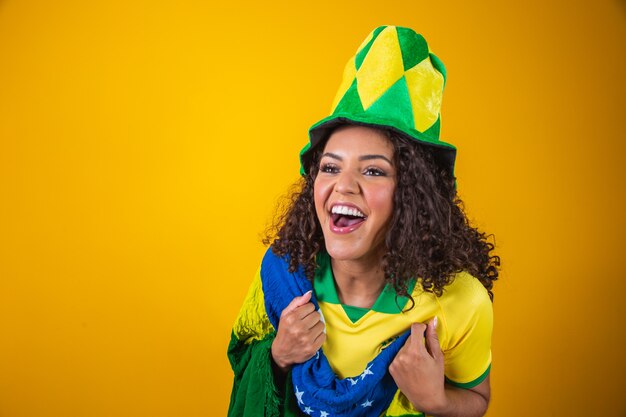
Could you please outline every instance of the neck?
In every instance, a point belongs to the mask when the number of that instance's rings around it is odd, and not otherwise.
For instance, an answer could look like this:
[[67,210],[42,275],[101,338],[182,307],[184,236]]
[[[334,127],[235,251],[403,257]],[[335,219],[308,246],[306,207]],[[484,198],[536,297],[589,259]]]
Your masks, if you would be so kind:
[[338,296],[341,303],[353,306],[367,308],[371,308],[385,286],[384,272],[381,267],[381,262],[382,256],[367,261],[357,260],[338,260],[331,258],[331,264],[335,281]]

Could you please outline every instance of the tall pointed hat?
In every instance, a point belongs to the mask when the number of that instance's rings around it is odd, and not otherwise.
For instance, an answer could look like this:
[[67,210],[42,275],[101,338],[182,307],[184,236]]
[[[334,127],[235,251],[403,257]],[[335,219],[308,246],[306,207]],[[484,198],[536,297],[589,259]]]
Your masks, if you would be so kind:
[[309,131],[310,142],[301,150],[301,174],[307,173],[311,160],[312,150],[325,141],[334,128],[343,124],[365,125],[389,129],[428,146],[439,164],[453,173],[456,150],[454,146],[440,140],[440,111],[446,78],[445,66],[430,50],[424,37],[408,28],[392,26],[380,26],[367,36],[345,68],[342,81],[332,105],[331,115],[312,125]]

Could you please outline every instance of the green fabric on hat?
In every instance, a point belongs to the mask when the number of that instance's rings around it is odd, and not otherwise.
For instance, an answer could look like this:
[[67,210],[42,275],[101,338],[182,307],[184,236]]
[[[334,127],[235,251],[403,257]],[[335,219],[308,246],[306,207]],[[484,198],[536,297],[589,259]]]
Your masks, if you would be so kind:
[[402,106],[396,106],[394,103],[410,101],[409,92],[408,94],[406,79],[403,77],[391,87],[373,104],[368,108],[368,112],[373,113],[383,118],[396,121],[403,129],[410,129],[414,124],[413,114],[410,107]]
[[440,131],[440,116],[430,128],[423,132],[425,136],[436,137],[434,138],[439,137]]
[[357,86],[357,82],[356,77],[354,81],[341,100],[338,104],[334,114],[341,113],[352,114],[356,114],[364,112],[364,110],[360,98],[358,94]]
[[430,52],[429,56],[432,64],[434,68],[442,74],[444,79],[444,88],[447,80],[447,72],[445,66],[441,60],[434,54]]
[[412,30],[398,26],[397,31],[398,37],[401,47],[405,72],[421,62],[429,56],[428,46],[423,36],[419,35],[415,36],[415,34]]

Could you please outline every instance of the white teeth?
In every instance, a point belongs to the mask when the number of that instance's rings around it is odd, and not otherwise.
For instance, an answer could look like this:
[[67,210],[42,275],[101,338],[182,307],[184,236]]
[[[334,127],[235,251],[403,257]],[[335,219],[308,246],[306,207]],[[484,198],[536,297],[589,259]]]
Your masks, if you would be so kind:
[[336,205],[331,208],[331,213],[336,214],[348,215],[352,216],[365,218],[365,216],[362,212],[357,209],[346,206],[340,205]]

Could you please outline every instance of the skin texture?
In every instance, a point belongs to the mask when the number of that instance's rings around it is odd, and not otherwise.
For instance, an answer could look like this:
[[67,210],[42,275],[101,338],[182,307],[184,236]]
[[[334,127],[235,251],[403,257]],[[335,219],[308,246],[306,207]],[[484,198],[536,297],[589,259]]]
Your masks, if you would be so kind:
[[[395,169],[393,165],[393,146],[383,133],[377,130],[358,126],[348,126],[335,130],[327,142],[320,160],[320,170],[314,182],[314,198],[316,213],[321,226],[327,251],[333,260],[358,263],[367,265],[378,264],[384,251],[384,241],[393,209],[393,196],[395,188]],[[366,215],[366,219],[358,229],[350,233],[340,234],[331,231],[331,206],[343,203],[355,206]]]
[[[331,263],[340,301],[345,304],[368,308],[372,306],[385,284],[385,272],[382,266],[386,248],[385,239],[393,213],[397,174],[394,162],[394,147],[386,135],[378,130],[361,126],[345,126],[335,130],[329,138],[322,152],[313,192],[315,210],[324,238],[325,247],[331,257]],[[489,399],[489,377],[473,389],[460,389],[444,384],[444,359],[435,330],[436,324],[432,320],[428,324],[416,323],[411,326],[411,335],[388,369],[399,388],[417,409],[435,416],[480,416],[485,413]],[[311,294],[295,297],[281,315],[277,333],[271,349],[273,360],[280,371],[285,372],[294,364],[304,362],[313,356],[325,341],[324,326],[310,301]],[[356,207],[367,217],[357,229],[348,233],[338,233],[332,228],[331,209],[334,204],[344,204]]]

